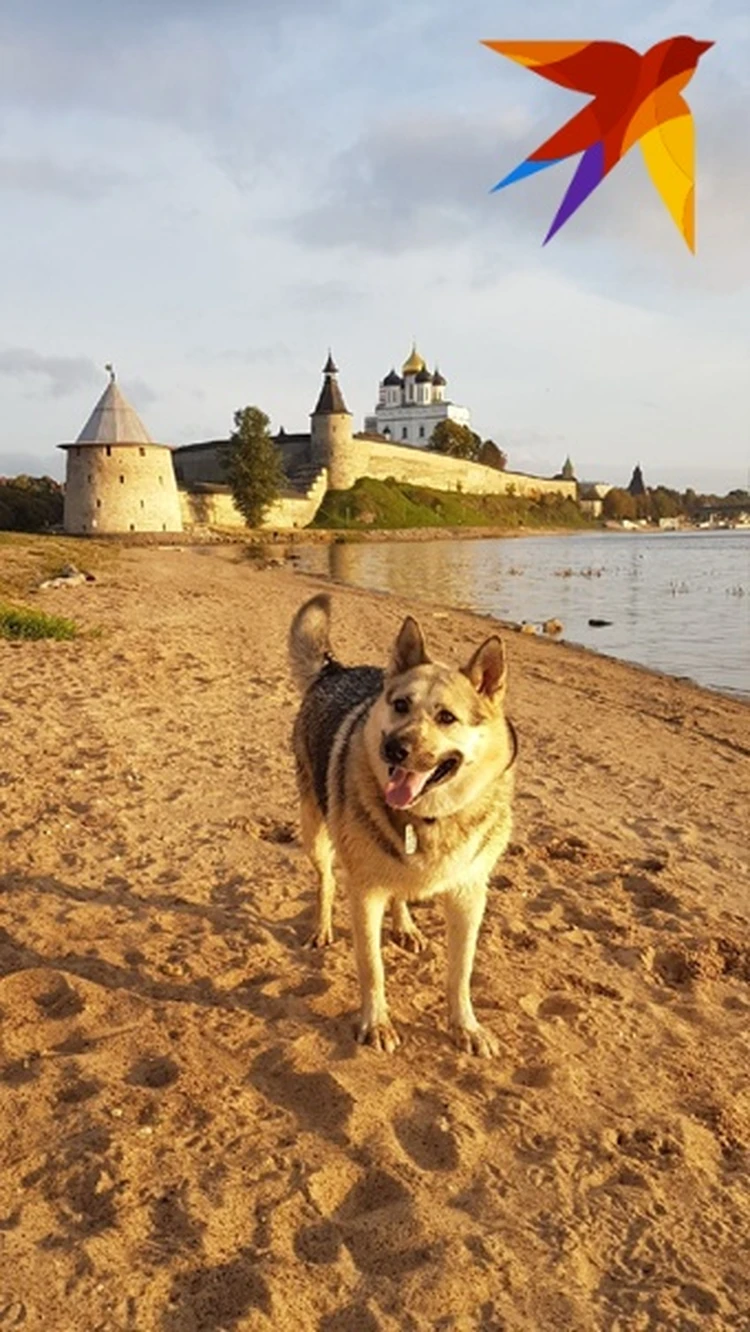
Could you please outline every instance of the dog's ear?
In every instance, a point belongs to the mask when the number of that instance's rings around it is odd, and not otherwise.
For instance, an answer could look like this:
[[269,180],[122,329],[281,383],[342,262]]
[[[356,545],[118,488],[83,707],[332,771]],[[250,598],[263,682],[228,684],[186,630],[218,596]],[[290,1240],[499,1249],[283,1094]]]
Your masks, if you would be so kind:
[[507,663],[503,644],[497,636],[491,636],[475,652],[466,666],[462,668],[462,673],[466,675],[478,693],[498,703],[504,694],[507,682]]
[[420,626],[414,618],[409,616],[404,620],[392,650],[389,673],[393,675],[398,675],[421,664],[429,663],[430,659],[427,654],[423,635]]

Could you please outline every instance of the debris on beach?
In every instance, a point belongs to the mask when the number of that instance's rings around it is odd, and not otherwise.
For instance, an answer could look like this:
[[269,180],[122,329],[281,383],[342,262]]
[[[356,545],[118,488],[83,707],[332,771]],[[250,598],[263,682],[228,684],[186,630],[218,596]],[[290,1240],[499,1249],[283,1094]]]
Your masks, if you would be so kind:
[[544,634],[550,636],[557,636],[563,633],[564,627],[563,622],[556,618],[552,618],[543,622],[542,629]]
[[54,588],[75,586],[96,581],[95,576],[91,573],[81,571],[75,565],[67,563],[63,566],[59,574],[41,582],[38,586],[40,590]]

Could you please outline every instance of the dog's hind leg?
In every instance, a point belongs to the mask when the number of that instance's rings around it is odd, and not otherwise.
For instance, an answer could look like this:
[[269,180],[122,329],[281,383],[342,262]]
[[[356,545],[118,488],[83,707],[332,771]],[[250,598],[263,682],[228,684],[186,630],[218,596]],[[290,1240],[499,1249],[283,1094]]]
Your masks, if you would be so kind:
[[333,847],[321,812],[312,794],[302,795],[300,808],[302,841],[305,850],[315,869],[318,878],[317,895],[317,917],[314,931],[306,945],[312,948],[325,947],[333,942],[332,911],[335,892],[335,878],[333,868]]
[[444,903],[447,928],[447,995],[450,1028],[454,1042],[461,1051],[487,1057],[497,1053],[497,1043],[492,1035],[480,1026],[473,1011],[470,994],[470,984],[477,938],[484,911],[486,898],[486,884],[478,883],[445,894]]
[[415,924],[405,901],[394,898],[391,909],[391,937],[395,943],[406,951],[416,954],[426,949],[427,941]]

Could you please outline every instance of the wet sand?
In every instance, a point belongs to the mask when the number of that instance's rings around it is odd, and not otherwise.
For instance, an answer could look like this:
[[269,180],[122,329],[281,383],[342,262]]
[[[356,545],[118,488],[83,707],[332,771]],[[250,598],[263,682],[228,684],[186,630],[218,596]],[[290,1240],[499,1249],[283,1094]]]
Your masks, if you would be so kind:
[[[38,593],[36,604],[102,630],[99,638],[0,646],[0,1327],[49,1332],[212,1332],[280,1328],[344,1332],[530,1332],[700,1332],[750,1328],[750,982],[748,830],[750,708],[716,694],[564,646],[508,632],[511,713],[521,736],[514,840],[494,879],[472,987],[478,1014],[501,1041],[494,1063],[458,1054],[448,1042],[443,1002],[444,936],[439,905],[415,909],[430,949],[415,959],[385,944],[390,1004],[405,1045],[391,1058],[357,1047],[351,1034],[358,996],[345,901],[337,905],[338,942],[321,956],[301,948],[311,924],[313,876],[299,845],[289,734],[297,700],[286,670],[285,639],[292,610],[323,582],[285,568],[258,569],[233,547],[122,551],[90,586]],[[336,646],[345,661],[383,661],[402,616],[416,608],[402,599],[334,588]],[[488,627],[470,614],[417,609],[436,656],[464,659]]]

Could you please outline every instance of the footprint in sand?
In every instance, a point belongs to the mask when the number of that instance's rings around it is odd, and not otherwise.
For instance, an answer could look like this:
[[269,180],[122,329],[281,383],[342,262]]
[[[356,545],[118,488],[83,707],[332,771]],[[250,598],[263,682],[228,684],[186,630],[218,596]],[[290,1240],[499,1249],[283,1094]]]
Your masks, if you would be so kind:
[[271,1303],[267,1284],[257,1269],[257,1260],[253,1251],[245,1253],[241,1251],[237,1257],[213,1267],[206,1266],[182,1273],[175,1277],[169,1298],[169,1307],[164,1311],[160,1325],[162,1332],[221,1332],[222,1328],[236,1327],[254,1309],[259,1310],[270,1319]]
[[396,1117],[394,1131],[404,1151],[421,1169],[433,1171],[456,1169],[459,1163],[459,1152],[456,1138],[445,1116],[445,1109],[439,1098],[430,1094],[415,1096],[410,1114]]
[[344,1200],[337,1214],[343,1240],[357,1268],[364,1274],[396,1279],[434,1260],[438,1255],[440,1244],[431,1243],[416,1210],[412,1194],[398,1179],[382,1170],[373,1170],[357,1183]]
[[26,1309],[23,1303],[19,1301],[14,1301],[6,1302],[0,1294],[0,1325],[4,1329],[8,1329],[20,1327],[26,1322]]
[[85,1009],[85,1003],[75,989],[69,985],[65,979],[61,977],[50,990],[36,997],[34,1002],[46,1019],[59,1020],[77,1015]]
[[301,1261],[319,1265],[327,1265],[337,1261],[341,1250],[342,1240],[339,1228],[330,1220],[324,1219],[319,1222],[302,1228],[296,1234],[294,1240],[294,1252]]
[[645,874],[628,875],[623,880],[623,888],[632,898],[637,907],[644,911],[658,911],[676,915],[684,914],[683,906],[679,898],[674,894],[661,887]]
[[132,1068],[127,1079],[129,1084],[151,1089],[161,1089],[169,1086],[176,1082],[180,1075],[180,1068],[170,1057],[154,1056],[146,1056],[139,1060]]
[[362,1304],[352,1304],[323,1317],[318,1326],[318,1332],[379,1332],[380,1324],[372,1311]]

